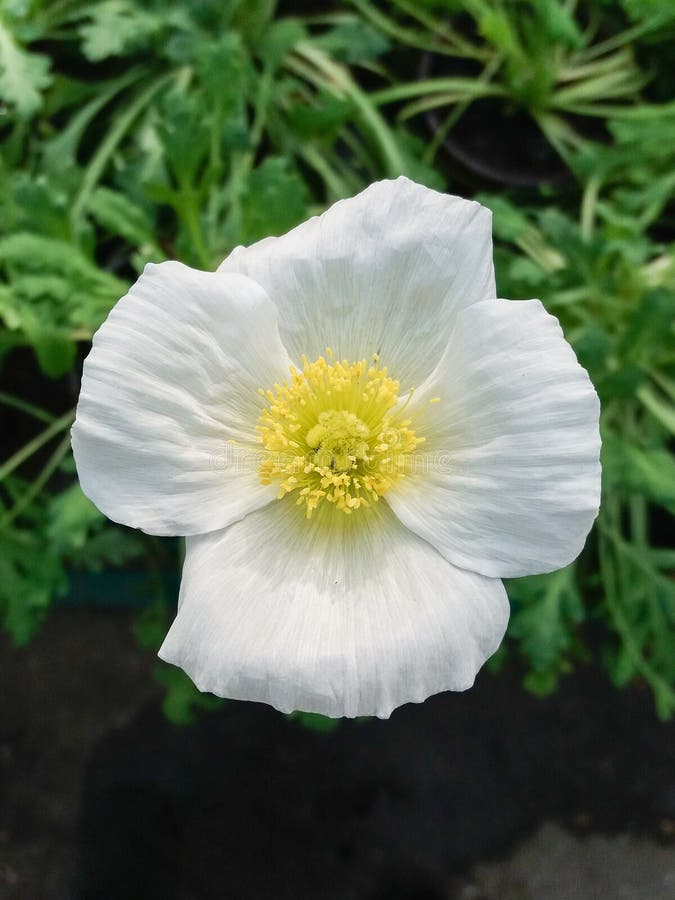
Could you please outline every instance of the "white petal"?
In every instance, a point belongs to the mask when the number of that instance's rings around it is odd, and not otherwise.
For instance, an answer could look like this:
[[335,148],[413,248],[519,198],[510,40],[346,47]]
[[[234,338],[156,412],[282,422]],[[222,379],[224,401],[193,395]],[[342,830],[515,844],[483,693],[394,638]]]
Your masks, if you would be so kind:
[[384,503],[347,518],[331,507],[308,522],[289,497],[254,513],[224,531],[188,539],[179,611],[159,654],[163,659],[184,668],[200,689],[231,698],[267,702],[285,713],[298,709],[335,717],[369,715],[388,717],[394,708],[406,702],[419,702],[439,691],[468,689],[481,665],[498,647],[508,622],[508,604],[502,582],[455,568],[424,541],[403,527]]
[[336,203],[320,217],[311,219],[280,238],[267,238],[247,248],[237,247],[221,266],[221,271],[245,273],[262,284],[280,311],[280,334],[292,357],[299,360],[303,353],[314,360],[330,346],[340,359],[359,360],[377,352],[405,391],[420,384],[438,362],[447,343],[454,315],[466,305],[496,297],[492,259],[491,212],[477,203],[431,190],[403,178],[375,183],[355,197]]
[[261,287],[243,276],[195,271],[173,261],[150,267],[112,311],[93,339],[93,347],[85,363],[72,444],[83,492],[111,519],[156,534],[191,534],[223,527],[275,497],[276,487],[260,485],[255,457],[258,448],[255,429],[262,403],[257,390],[287,375],[290,362],[279,340],[275,308]]
[[[429,541],[452,563],[492,577],[509,577],[552,571],[569,563],[579,554],[598,510],[600,495],[599,401],[589,378],[564,338],[557,319],[547,314],[538,300],[514,302],[499,299],[475,305],[461,313],[442,362],[420,391],[416,401],[427,417],[425,453],[415,460],[417,472],[390,491],[385,497],[404,524]],[[433,397],[441,398],[436,403],[424,406]]]

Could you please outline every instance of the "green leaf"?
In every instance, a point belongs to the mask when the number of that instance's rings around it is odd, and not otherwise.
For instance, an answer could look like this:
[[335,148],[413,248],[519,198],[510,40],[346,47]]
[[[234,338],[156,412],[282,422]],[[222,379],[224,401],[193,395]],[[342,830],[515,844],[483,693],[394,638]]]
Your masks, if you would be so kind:
[[435,190],[444,192],[448,184],[442,174],[431,166],[424,163],[422,157],[425,144],[421,139],[400,128],[394,134],[398,150],[407,176],[418,183]]
[[170,665],[161,664],[155,668],[155,678],[166,690],[162,706],[164,713],[171,722],[176,725],[188,725],[195,721],[197,711],[201,709],[210,711],[222,707],[225,701],[210,694],[201,693],[191,680],[182,670]]
[[25,318],[23,322],[25,335],[35,351],[41,371],[50,378],[56,379],[66,374],[73,366],[76,354],[76,345],[66,332],[47,326],[42,326]]
[[[246,2],[239,2],[223,4],[221,0],[209,0],[221,14],[223,10],[233,26],[245,36],[250,44],[255,44],[262,36],[266,28],[275,15],[277,0],[246,0]],[[208,5],[204,0],[189,0],[190,3],[194,3],[199,10]]]
[[574,341],[574,348],[581,365],[586,368],[593,379],[597,380],[605,370],[608,358],[612,349],[612,340],[600,322],[593,322],[587,326],[581,329]]
[[41,146],[44,172],[49,179],[49,185],[52,193],[58,194],[62,193],[64,184],[68,186],[68,179],[73,180],[72,189],[73,194],[79,187],[82,175],[77,168],[77,152],[84,134],[98,114],[116,95],[139,78],[140,70],[130,69],[110,81],[97,84],[94,96],[85,103],[79,102],[73,114],[63,128],[59,128],[56,134],[43,141]]
[[231,115],[243,100],[246,92],[245,80],[248,73],[249,59],[240,34],[233,32],[227,32],[212,40],[206,40],[201,36],[194,40],[192,52],[201,83],[204,89],[208,106],[221,108],[227,115]]
[[274,21],[262,36],[256,47],[256,51],[261,60],[273,69],[277,69],[285,55],[289,52],[299,43],[308,37],[305,27],[295,19],[288,18]]
[[523,680],[523,686],[532,693],[540,697],[550,696],[558,687],[560,672],[550,670],[541,672],[537,671],[531,671],[526,674]]
[[573,48],[580,48],[583,43],[583,36],[577,23],[570,11],[557,0],[534,0],[534,5],[537,12],[537,24],[551,41]]
[[140,645],[155,652],[159,649],[166,634],[168,625],[168,617],[166,605],[160,598],[143,610],[136,616],[133,627],[134,636]]
[[624,643],[619,643],[616,647],[608,648],[603,655],[603,660],[612,681],[617,687],[626,687],[637,674],[634,656]]
[[628,442],[615,435],[607,435],[603,441],[602,452],[604,488],[609,491],[621,488],[625,492],[641,494],[675,515],[675,460],[668,451],[659,449],[644,449]]
[[147,552],[147,540],[140,533],[111,524],[104,524],[102,530],[90,532],[82,546],[73,545],[72,540],[68,552],[68,558],[71,563],[78,568],[89,572],[100,572],[111,567],[116,567],[138,558]]
[[508,589],[513,608],[508,634],[519,641],[519,648],[538,677],[531,686],[540,690],[568,666],[567,656],[572,644],[572,627],[583,618],[583,607],[574,577],[575,569],[573,565],[549,575],[523,578],[509,582]]
[[495,236],[501,240],[512,242],[516,240],[531,227],[526,215],[504,197],[490,194],[478,194],[475,199],[493,212],[493,228]]
[[210,134],[207,111],[202,103],[203,95],[186,92],[177,87],[165,96],[162,104],[163,114],[159,127],[159,131],[167,161],[179,185],[184,186],[191,186],[196,179],[197,172],[208,154],[210,147]]
[[155,36],[165,25],[161,15],[145,10],[142,5],[120,0],[105,0],[90,6],[87,11],[87,23],[82,25],[79,30],[82,41],[82,49],[86,58],[95,63],[108,57],[121,55],[144,44],[151,37]]
[[105,520],[102,514],[84,494],[78,483],[74,481],[72,485],[49,499],[46,510],[47,534],[51,545],[63,552],[83,548],[92,532],[101,526]]
[[25,645],[33,635],[43,619],[54,596],[65,591],[67,584],[65,572],[59,558],[37,533],[11,531],[2,535],[3,551],[0,555],[0,612],[5,628],[9,631],[17,645]]
[[336,59],[349,64],[358,65],[374,61],[390,49],[390,44],[387,38],[367,22],[355,20],[337,25],[321,36],[314,39],[313,43],[332,55]]
[[522,48],[514,24],[505,11],[489,7],[485,2],[474,2],[470,5],[472,12],[477,19],[478,29],[481,35],[509,58],[520,58],[522,54]]
[[29,118],[42,106],[42,91],[51,84],[50,61],[46,55],[27,52],[18,45],[4,23],[0,19],[0,98],[15,108],[20,117]]
[[[40,175],[36,177],[23,172],[16,172],[11,182],[12,198],[11,211],[4,220],[7,234],[27,230],[62,239],[70,233],[69,208],[71,197],[67,183],[62,180],[57,181]],[[76,171],[73,167],[71,174]]]
[[242,197],[243,243],[251,243],[269,235],[280,235],[301,222],[306,216],[308,200],[308,190],[304,181],[291,167],[290,161],[284,157],[269,157],[249,175],[247,190]]
[[92,217],[110,233],[121,236],[133,246],[137,246],[154,243],[153,224],[146,210],[139,206],[123,194],[105,187],[99,187],[89,196],[87,208]]
[[538,288],[549,283],[549,274],[539,265],[533,261],[523,256],[518,256],[509,260],[508,279],[532,288]]
[[314,97],[311,103],[305,100],[292,103],[287,111],[288,120],[299,137],[319,138],[325,141],[330,141],[334,139],[339,129],[354,115],[355,109],[352,99],[337,96],[327,91],[321,91]]
[[675,22],[675,6],[671,0],[621,0],[621,5],[631,20],[635,22],[648,22],[653,29],[664,29]]
[[596,380],[596,385],[599,396],[603,402],[618,398],[631,398],[635,396],[647,377],[645,370],[639,366],[628,363]]
[[337,729],[341,724],[341,720],[324,716],[319,714],[295,711],[287,716],[289,719],[297,721],[301,725],[309,730],[324,733],[330,733]]
[[[67,242],[26,232],[18,232],[0,240],[0,259],[8,270],[12,308],[27,333],[38,343],[46,342],[45,357],[52,359],[51,343],[57,332],[79,327],[94,329],[100,324],[116,301],[127,292],[127,283],[102,270],[74,245]],[[46,290],[50,285],[53,290],[44,296],[38,305],[33,291],[38,288]],[[39,274],[44,277],[37,279],[31,277]],[[61,352],[66,353],[65,347],[61,346]]]
[[637,308],[627,323],[627,327],[618,350],[624,358],[633,359],[645,358],[648,362],[653,359],[656,348],[662,344],[672,345],[675,323],[675,293],[662,289],[656,289],[645,294]]
[[675,435],[675,407],[667,400],[662,398],[654,391],[650,385],[645,384],[640,387],[636,393],[641,402],[657,421],[661,423],[672,435]]

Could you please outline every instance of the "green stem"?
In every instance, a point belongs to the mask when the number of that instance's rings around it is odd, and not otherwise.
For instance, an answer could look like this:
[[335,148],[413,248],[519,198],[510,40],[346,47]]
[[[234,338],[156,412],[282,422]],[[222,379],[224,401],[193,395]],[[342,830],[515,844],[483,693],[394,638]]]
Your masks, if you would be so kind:
[[571,65],[560,70],[557,74],[557,81],[560,83],[595,77],[628,66],[634,69],[634,61],[629,49],[625,48],[604,59],[584,64]]
[[101,177],[110,159],[121,141],[137,117],[149,103],[160,88],[176,77],[177,72],[171,72],[160,77],[136,97],[135,101],[131,103],[117,119],[92,158],[85,172],[78,192],[71,208],[71,222],[76,223],[81,216],[91,193]]
[[300,154],[305,161],[317,172],[324,182],[328,191],[330,200],[337,200],[348,196],[350,192],[348,187],[338,173],[336,173],[327,160],[324,154],[318,151],[313,145],[308,144],[300,149]]
[[667,429],[673,434],[675,434],[675,410],[664,401],[657,396],[650,385],[643,385],[636,391],[636,395],[646,409]]
[[[400,24],[377,8],[367,0],[349,0],[350,4],[356,8],[364,18],[373,23],[378,29],[398,43],[419,49],[451,56],[484,60],[489,51],[464,41],[446,25],[442,23],[442,28],[425,24],[428,33],[421,32]],[[412,17],[420,21],[420,17],[411,12]],[[442,41],[447,41],[447,47]]]
[[[471,103],[473,99],[465,99],[455,105],[438,129],[423,154],[423,161],[428,165],[432,165],[439,148]],[[503,54],[497,53],[492,57],[476,80],[481,83],[489,83],[502,65],[504,61]]]
[[0,403],[11,407],[26,413],[41,421],[50,424],[55,420],[55,416],[24,400],[13,396],[4,392],[0,392]]
[[70,436],[68,433],[62,440],[52,454],[40,473],[31,484],[27,491],[15,504],[0,521],[0,530],[9,526],[40,493],[70,448]]
[[661,714],[671,711],[675,703],[675,695],[672,688],[645,658],[633,635],[630,624],[626,618],[618,600],[618,585],[615,571],[610,559],[610,555],[605,545],[605,539],[601,533],[599,537],[600,565],[605,587],[605,601],[615,628],[631,657],[636,668],[653,688],[659,690],[659,698],[667,698],[669,709],[658,708]]
[[592,176],[587,183],[583,193],[580,218],[580,226],[581,234],[585,242],[589,242],[593,235],[598,196],[600,187],[600,180],[598,176]]
[[605,54],[631,43],[637,38],[654,29],[656,23],[653,19],[625,30],[619,34],[605,40],[579,53],[575,58],[585,63]]
[[9,458],[0,468],[0,481],[3,480],[45,444],[62,431],[70,426],[74,419],[74,411],[73,409],[51,423],[46,429],[26,444]]
[[449,43],[456,55],[476,58],[484,55],[483,51],[466,40],[445,21],[437,18],[429,13],[417,2],[410,2],[410,0],[390,0],[393,4],[419,22],[433,36],[440,36]]
[[392,132],[372,101],[353,81],[346,70],[321,51],[309,44],[304,43],[297,46],[295,52],[300,58],[305,60],[316,68],[317,73],[314,77],[317,84],[349,97],[360,114],[363,122],[370,132],[379,148],[387,173],[391,176],[399,175],[404,171],[405,165]]
[[199,263],[205,269],[209,269],[211,264],[211,256],[207,247],[201,225],[198,208],[195,204],[195,197],[194,190],[187,185],[179,194],[180,201],[177,206],[177,210],[190,235]]
[[377,106],[430,94],[455,94],[468,100],[491,96],[505,96],[505,90],[501,86],[489,84],[478,80],[463,78],[437,78],[396,85],[373,92],[369,95],[372,102]]
[[241,229],[241,198],[246,188],[247,181],[255,160],[257,149],[263,138],[268,118],[274,83],[272,66],[266,66],[259,80],[257,92],[253,107],[253,119],[248,130],[251,149],[233,156],[231,164],[226,193],[229,201],[229,211],[227,217],[225,230],[235,234]]

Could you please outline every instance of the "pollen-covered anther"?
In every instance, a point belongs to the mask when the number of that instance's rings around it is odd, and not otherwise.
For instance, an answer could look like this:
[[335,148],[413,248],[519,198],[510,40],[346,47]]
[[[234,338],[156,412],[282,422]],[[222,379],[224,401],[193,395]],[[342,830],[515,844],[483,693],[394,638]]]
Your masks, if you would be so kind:
[[258,432],[266,453],[260,467],[261,481],[265,484],[279,483],[278,499],[296,493],[296,504],[305,506],[307,519],[323,501],[346,514],[373,503],[410,470],[411,455],[425,438],[415,436],[410,417],[401,417],[411,397],[399,405],[399,383],[388,375],[386,367],[380,367],[377,355],[369,362],[333,361],[332,351],[326,349],[328,360],[323,356],[312,363],[304,356],[302,372],[291,366],[289,380],[274,386],[274,391],[260,389],[259,394],[267,403],[260,416]]

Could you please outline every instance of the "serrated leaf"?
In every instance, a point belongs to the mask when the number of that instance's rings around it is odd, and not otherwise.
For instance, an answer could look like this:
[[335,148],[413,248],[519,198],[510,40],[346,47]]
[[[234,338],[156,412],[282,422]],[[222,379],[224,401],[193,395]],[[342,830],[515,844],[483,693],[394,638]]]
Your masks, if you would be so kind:
[[50,498],[46,510],[46,532],[52,546],[59,548],[61,552],[82,548],[93,530],[103,524],[104,516],[84,494],[78,483],[74,482],[71,486]]
[[[42,332],[78,327],[97,328],[116,301],[127,292],[127,283],[99,268],[76,247],[68,242],[25,232],[19,232],[0,239],[0,257],[9,271],[9,283],[12,289],[12,305],[24,328],[31,330],[37,340],[42,337]],[[47,301],[37,306],[32,298],[22,293],[22,288],[31,283],[25,280],[29,274],[52,276],[55,287],[65,281],[67,285],[67,297],[62,297],[61,287],[56,294],[50,294]],[[46,276],[38,282],[44,287],[50,282]]]
[[177,88],[165,96],[163,104],[163,115],[158,129],[164,148],[166,159],[179,185],[191,185],[201,164],[208,154],[210,147],[210,132],[208,127],[207,112],[202,103],[202,95],[187,93]]
[[227,32],[212,40],[195,39],[193,51],[196,67],[210,106],[218,105],[227,113],[231,112],[244,97],[245,89],[244,83],[249,63],[247,52],[240,35],[235,32]]
[[94,62],[122,54],[141,45],[161,30],[163,26],[162,16],[145,10],[142,6],[123,0],[105,0],[89,7],[87,11],[87,22],[80,26],[79,32],[82,39],[82,49],[86,58]]
[[249,175],[248,187],[242,199],[243,234],[242,239],[243,243],[250,243],[269,235],[279,235],[298,224],[306,217],[308,198],[308,189],[303,179],[292,169],[288,160],[282,157],[269,157]]
[[50,547],[46,547],[38,534],[25,532],[12,532],[2,535],[3,551],[0,555],[0,614],[5,628],[9,631],[17,645],[25,645],[33,635],[41,622],[54,596],[66,589],[67,579],[60,561]]
[[571,644],[571,626],[583,617],[583,608],[574,577],[574,565],[548,575],[523,578],[509,582],[508,589],[513,608],[509,631],[510,635],[519,639],[519,645],[530,665],[545,680],[553,673],[559,673],[564,665],[564,657]]
[[88,200],[87,208],[92,217],[110,233],[121,236],[133,246],[137,246],[154,242],[153,231],[153,225],[147,212],[123,194],[105,187],[100,187],[91,194]]
[[0,229],[8,234],[27,229],[46,235],[51,235],[60,239],[69,234],[70,228],[68,204],[72,196],[63,182],[55,183],[51,180],[40,175],[36,177],[24,172],[15,172],[11,180],[11,205],[4,221],[0,225]]
[[42,92],[51,84],[50,61],[47,56],[22,50],[4,23],[0,20],[0,98],[15,108],[19,116],[27,119],[42,106]]

